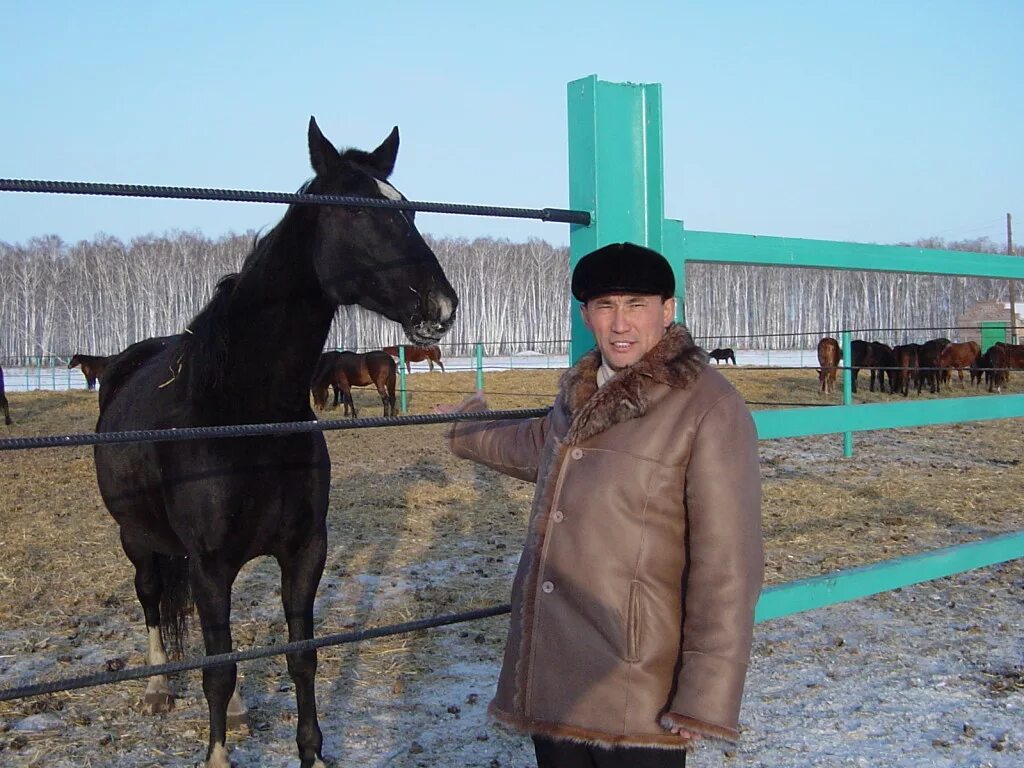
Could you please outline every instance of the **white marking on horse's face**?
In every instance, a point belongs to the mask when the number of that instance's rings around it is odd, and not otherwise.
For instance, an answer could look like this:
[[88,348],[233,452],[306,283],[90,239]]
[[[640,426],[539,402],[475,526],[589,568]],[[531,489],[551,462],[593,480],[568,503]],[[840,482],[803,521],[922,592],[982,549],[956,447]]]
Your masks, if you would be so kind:
[[378,179],[374,179],[380,191],[384,197],[390,200],[403,200],[404,198],[402,194],[388,183]]

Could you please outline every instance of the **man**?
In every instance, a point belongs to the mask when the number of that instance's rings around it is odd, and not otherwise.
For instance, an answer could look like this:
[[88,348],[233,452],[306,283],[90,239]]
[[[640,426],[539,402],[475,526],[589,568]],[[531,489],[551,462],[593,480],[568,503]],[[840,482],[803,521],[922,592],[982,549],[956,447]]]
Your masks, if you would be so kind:
[[[449,437],[453,453],[537,484],[525,546],[513,585],[511,623],[496,694],[489,711],[499,722],[533,737],[539,768],[599,767],[662,768],[684,766],[686,748],[702,738],[737,740],[740,702],[752,640],[753,613],[763,577],[759,471],[755,428],[742,397],[708,362],[684,326],[675,324],[674,276],[668,262],[655,251],[626,242],[600,248],[580,260],[572,275],[572,292],[598,345],[563,375],[552,411],[542,419],[456,423]],[[464,402],[458,410],[487,409],[479,394]]]

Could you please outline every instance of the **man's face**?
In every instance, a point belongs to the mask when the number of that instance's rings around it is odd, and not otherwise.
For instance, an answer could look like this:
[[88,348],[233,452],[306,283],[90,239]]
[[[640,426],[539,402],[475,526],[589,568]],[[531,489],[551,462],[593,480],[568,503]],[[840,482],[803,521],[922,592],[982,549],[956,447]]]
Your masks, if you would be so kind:
[[637,362],[658,343],[673,320],[675,311],[675,298],[664,300],[658,295],[612,294],[591,299],[580,308],[584,322],[594,335],[604,362],[614,370],[620,370]]

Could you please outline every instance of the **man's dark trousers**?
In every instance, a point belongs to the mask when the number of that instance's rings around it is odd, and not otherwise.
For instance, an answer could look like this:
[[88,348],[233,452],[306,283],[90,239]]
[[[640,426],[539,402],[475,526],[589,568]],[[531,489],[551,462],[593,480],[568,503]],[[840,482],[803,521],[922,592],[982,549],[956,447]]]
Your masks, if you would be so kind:
[[541,736],[533,736],[538,768],[685,768],[686,754],[683,750],[668,750],[653,748],[623,747],[604,748],[562,740],[556,740]]

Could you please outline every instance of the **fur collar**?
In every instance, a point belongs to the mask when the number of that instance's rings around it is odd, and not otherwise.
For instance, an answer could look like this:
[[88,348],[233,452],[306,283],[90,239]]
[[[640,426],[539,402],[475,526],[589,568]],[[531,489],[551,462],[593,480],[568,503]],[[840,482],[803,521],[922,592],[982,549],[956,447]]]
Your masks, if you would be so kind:
[[597,372],[601,363],[601,356],[596,347],[586,354],[562,376],[560,383],[562,407],[571,425],[564,441],[569,444],[579,443],[619,423],[645,415],[649,406],[649,393],[655,383],[684,390],[695,381],[707,364],[708,357],[705,351],[695,345],[691,335],[683,324],[672,324],[656,346],[635,364],[619,372],[600,389],[597,385]]

